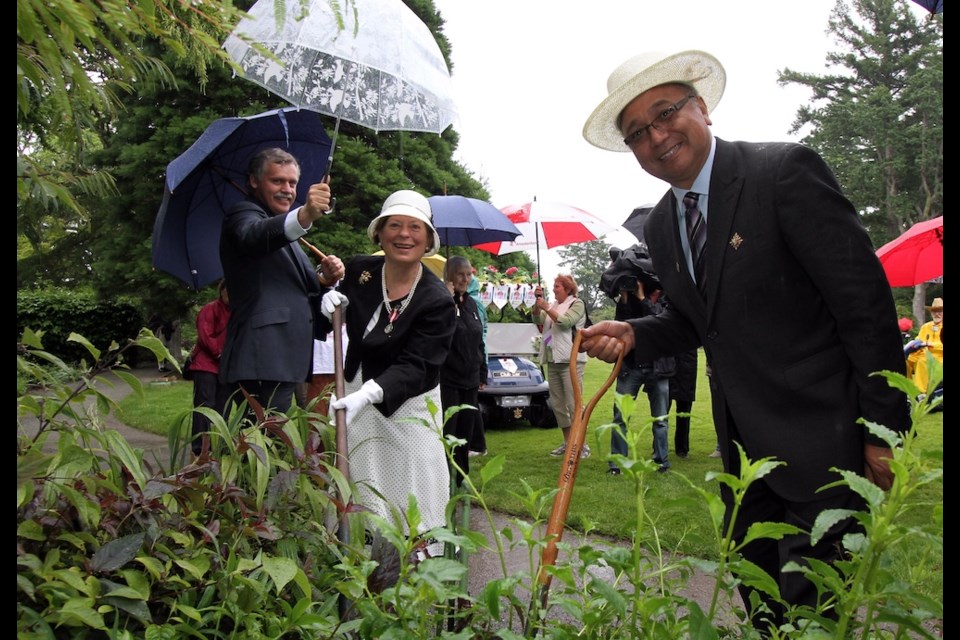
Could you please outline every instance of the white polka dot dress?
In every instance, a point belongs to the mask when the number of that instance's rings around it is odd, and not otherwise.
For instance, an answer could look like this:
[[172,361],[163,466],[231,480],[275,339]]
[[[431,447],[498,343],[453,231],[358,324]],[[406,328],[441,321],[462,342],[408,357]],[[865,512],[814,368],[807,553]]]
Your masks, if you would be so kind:
[[[390,418],[383,416],[375,406],[367,405],[352,419],[347,429],[347,440],[351,480],[356,487],[355,501],[387,520],[395,522],[394,510],[403,521],[403,530],[409,533],[405,515],[407,510],[409,493],[415,495],[421,515],[420,533],[445,524],[445,510],[449,498],[450,482],[447,462],[442,440],[442,425],[436,423],[427,408],[426,397],[430,397],[436,406],[441,408],[440,385],[425,393],[406,400]],[[347,395],[359,389],[363,379],[361,369],[352,381],[345,382]],[[443,543],[435,543],[428,548],[430,555],[435,558],[443,553]],[[443,418],[438,413],[437,423]]]

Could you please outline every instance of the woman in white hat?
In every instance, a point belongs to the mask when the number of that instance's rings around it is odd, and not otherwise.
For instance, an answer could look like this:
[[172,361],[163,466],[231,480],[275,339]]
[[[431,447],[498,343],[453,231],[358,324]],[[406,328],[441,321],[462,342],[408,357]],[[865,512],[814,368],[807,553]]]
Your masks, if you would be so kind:
[[931,314],[932,320],[923,324],[918,331],[917,338],[925,347],[915,351],[908,356],[907,363],[909,373],[921,394],[927,394],[929,377],[926,353],[928,352],[943,366],[943,345],[942,341],[943,319],[943,301],[942,297],[935,297],[931,305],[925,307]]
[[[428,410],[428,400],[441,407],[439,374],[448,352],[456,323],[455,307],[445,284],[420,262],[422,258],[435,254],[440,244],[428,200],[416,191],[400,190],[387,197],[380,213],[368,226],[368,237],[383,250],[384,256],[357,255],[348,262],[338,290],[323,296],[322,311],[328,322],[337,304],[343,308],[349,341],[344,368],[346,396],[331,402],[331,410],[345,409],[351,481],[357,487],[356,501],[380,516],[407,528],[408,495],[416,498],[421,514],[420,533],[444,525],[450,484],[442,433],[442,419],[435,420]],[[442,554],[442,544],[434,543],[425,549],[432,557]],[[330,331],[329,322],[321,324],[321,331]]]

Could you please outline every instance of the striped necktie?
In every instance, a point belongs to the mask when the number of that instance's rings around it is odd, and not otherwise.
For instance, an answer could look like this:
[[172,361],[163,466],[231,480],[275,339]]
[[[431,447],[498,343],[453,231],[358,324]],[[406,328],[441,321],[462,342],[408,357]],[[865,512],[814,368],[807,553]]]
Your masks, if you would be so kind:
[[698,205],[698,194],[694,192],[689,192],[682,198],[685,210],[686,227],[693,266],[693,274],[700,293],[705,296],[706,274],[705,270],[704,249],[707,233],[706,224]]

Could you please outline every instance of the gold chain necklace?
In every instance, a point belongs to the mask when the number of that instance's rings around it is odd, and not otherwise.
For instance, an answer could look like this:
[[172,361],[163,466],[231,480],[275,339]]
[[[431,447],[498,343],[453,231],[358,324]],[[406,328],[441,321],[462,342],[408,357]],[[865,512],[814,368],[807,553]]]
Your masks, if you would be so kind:
[[388,323],[384,329],[384,333],[389,334],[393,331],[393,324],[406,309],[412,300],[414,294],[423,272],[423,267],[421,263],[418,269],[418,273],[410,290],[398,308],[394,308],[390,302],[385,281],[386,264],[381,272],[381,281],[383,301],[388,317]]

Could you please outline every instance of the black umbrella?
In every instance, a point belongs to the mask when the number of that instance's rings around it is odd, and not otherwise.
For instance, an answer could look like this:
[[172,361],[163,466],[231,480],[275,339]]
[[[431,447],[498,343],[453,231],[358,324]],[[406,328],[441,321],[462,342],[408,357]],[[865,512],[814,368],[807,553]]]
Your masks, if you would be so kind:
[[641,243],[645,242],[643,227],[648,216],[654,207],[654,204],[647,204],[634,209],[622,225],[626,229],[632,233],[637,239]]
[[320,181],[325,174],[331,143],[317,113],[288,108],[269,111],[251,116],[219,119],[210,124],[193,145],[167,165],[164,197],[154,225],[152,253],[153,266],[177,277],[196,291],[223,276],[218,252],[224,210],[247,195],[247,165],[252,155],[265,148],[278,147],[292,154],[299,162],[302,171],[294,207],[304,203],[310,185]]

